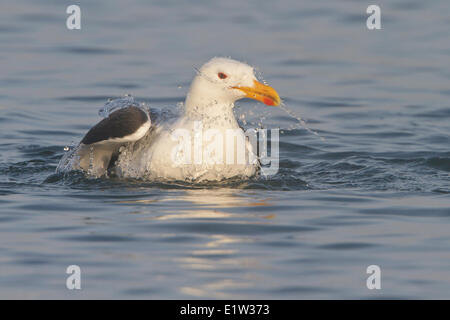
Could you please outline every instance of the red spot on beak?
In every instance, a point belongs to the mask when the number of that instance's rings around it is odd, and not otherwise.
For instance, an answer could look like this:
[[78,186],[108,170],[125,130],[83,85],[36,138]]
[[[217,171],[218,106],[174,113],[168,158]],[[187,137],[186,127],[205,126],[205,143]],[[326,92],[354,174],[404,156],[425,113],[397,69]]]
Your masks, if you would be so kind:
[[273,100],[272,100],[268,98],[264,98],[263,101],[264,104],[271,106],[275,105],[274,104]]

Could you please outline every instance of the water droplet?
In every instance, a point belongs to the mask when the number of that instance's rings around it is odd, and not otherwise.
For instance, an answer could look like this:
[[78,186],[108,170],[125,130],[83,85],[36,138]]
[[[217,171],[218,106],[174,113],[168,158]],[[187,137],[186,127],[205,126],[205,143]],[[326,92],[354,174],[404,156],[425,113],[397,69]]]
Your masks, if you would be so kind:
[[300,126],[306,130],[310,133],[313,134],[318,137],[323,141],[325,141],[325,138],[324,138],[315,131],[309,128],[306,123],[304,119],[303,119],[285,106],[283,102],[280,106],[280,109],[284,110],[287,114],[294,118],[299,122]]

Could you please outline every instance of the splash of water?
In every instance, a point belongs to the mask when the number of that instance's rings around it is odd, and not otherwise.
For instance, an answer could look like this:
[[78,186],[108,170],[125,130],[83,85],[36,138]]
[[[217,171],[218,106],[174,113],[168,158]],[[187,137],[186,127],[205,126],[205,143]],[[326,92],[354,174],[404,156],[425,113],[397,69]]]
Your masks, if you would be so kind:
[[297,115],[291,110],[287,108],[285,104],[282,102],[279,106],[280,108],[290,116],[296,119],[299,123],[302,128],[306,130],[310,133],[316,136],[322,140],[320,141],[325,141],[325,138],[320,135],[320,134],[313,130],[308,127],[304,119]]
[[140,107],[142,106],[139,103],[135,101],[134,97],[129,94],[127,94],[122,97],[123,98],[111,99],[111,97],[99,111],[98,113],[101,117],[105,118],[109,116],[113,111],[127,107],[131,106]]

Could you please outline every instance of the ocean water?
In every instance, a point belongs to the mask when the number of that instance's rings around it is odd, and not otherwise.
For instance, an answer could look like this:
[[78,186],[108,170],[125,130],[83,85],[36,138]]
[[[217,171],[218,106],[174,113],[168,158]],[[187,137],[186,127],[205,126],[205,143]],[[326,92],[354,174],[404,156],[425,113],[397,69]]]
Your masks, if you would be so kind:
[[[367,30],[367,4],[359,1],[204,1],[184,3],[177,1],[76,1],[82,11],[81,30],[66,29],[66,8],[72,1],[3,1],[0,6],[0,298],[15,298],[228,299],[240,298],[305,299],[450,298],[450,8],[448,1],[380,0],[382,30]],[[273,177],[204,185],[111,179],[94,179],[75,173],[65,177],[54,173],[65,147],[78,142],[92,125],[99,121],[98,111],[108,99],[130,94],[153,107],[172,109],[182,102],[197,68],[213,56],[230,56],[257,66],[264,78],[279,92],[289,113],[251,101],[238,102],[235,116],[246,115],[247,124],[280,129],[280,171]],[[66,267],[77,264],[81,269],[81,290],[66,289]],[[366,285],[368,265],[378,265],[381,270],[381,290],[369,290]],[[302,118],[321,138],[302,127],[292,115]]]

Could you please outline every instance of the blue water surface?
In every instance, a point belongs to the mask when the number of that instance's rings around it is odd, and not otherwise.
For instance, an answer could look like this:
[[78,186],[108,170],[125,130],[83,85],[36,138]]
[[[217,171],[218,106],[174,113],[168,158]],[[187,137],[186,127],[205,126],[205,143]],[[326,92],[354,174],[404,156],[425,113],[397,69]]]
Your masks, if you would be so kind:
[[[181,298],[248,299],[450,298],[450,40],[450,8],[447,1],[380,0],[382,30],[367,30],[367,3],[359,1],[201,1],[195,2],[130,0],[125,2],[77,0],[82,12],[82,30],[67,30],[66,23],[68,1],[5,1],[0,8],[0,298],[67,298],[176,299]],[[130,94],[151,106],[171,109],[184,100],[196,68],[214,56],[230,56],[258,67],[264,77],[279,93],[288,109],[325,140],[299,126],[298,120],[282,110],[249,101],[239,102],[235,114],[268,128],[280,128],[280,171],[273,177],[199,186],[179,183],[87,178],[78,172],[64,177],[54,173],[65,147],[78,142],[87,130],[100,119],[97,113],[108,99]],[[76,264],[82,270],[82,290],[66,289],[66,267]],[[382,275],[381,290],[369,290],[366,285],[368,265],[379,265]]]

